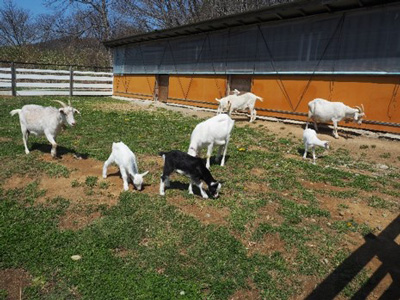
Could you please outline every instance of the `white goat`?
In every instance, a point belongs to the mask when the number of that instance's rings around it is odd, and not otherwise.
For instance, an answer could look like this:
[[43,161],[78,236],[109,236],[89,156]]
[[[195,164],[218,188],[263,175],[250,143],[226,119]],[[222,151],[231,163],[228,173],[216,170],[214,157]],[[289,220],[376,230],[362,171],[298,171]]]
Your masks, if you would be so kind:
[[308,150],[311,146],[312,150],[313,158],[313,164],[315,164],[316,157],[315,152],[315,146],[319,146],[325,148],[325,149],[329,149],[329,142],[327,141],[323,141],[318,138],[315,130],[311,129],[305,129],[303,133],[303,139],[305,150],[303,157],[303,159],[306,159],[307,154]]
[[234,125],[234,121],[226,114],[220,114],[198,124],[193,131],[191,135],[190,146],[189,144],[188,154],[192,156],[199,156],[201,149],[208,147],[207,148],[207,161],[206,166],[209,170],[210,166],[210,159],[214,145],[220,146],[218,153],[218,159],[221,155],[222,149],[223,147],[223,154],[221,162],[221,166],[224,166],[226,154],[231,132]]
[[228,101],[229,110],[228,114],[231,115],[231,113],[235,110],[244,110],[248,108],[250,113],[250,122],[253,122],[256,118],[256,113],[255,106],[256,100],[264,101],[261,97],[249,92],[246,93],[241,95],[237,95],[236,97],[231,97]]
[[133,183],[136,189],[140,191],[142,188],[143,181],[143,177],[149,173],[147,171],[141,174],[138,173],[138,168],[137,164],[136,157],[132,151],[122,142],[112,143],[112,151],[109,157],[105,162],[103,166],[103,178],[107,178],[107,169],[110,164],[114,163],[118,165],[123,181],[123,187],[126,192],[128,189],[128,176],[130,176]]
[[236,89],[234,89],[232,95],[229,95],[220,99],[216,98],[215,99],[219,104],[217,111],[217,114],[219,114],[229,110],[229,104],[231,99],[233,99],[241,93]]
[[72,107],[70,101],[67,106],[64,102],[57,100],[52,100],[59,103],[64,107],[58,109],[54,107],[45,107],[38,105],[25,105],[20,109],[16,109],[9,112],[12,116],[18,113],[20,121],[22,136],[26,155],[29,151],[27,145],[30,132],[35,135],[45,135],[52,146],[51,153],[52,157],[56,157],[56,152],[57,144],[55,140],[63,125],[75,126],[74,112],[80,114],[78,110]]
[[337,131],[337,123],[344,119],[347,123],[350,119],[359,124],[363,123],[362,122],[362,118],[366,116],[364,111],[364,107],[361,103],[361,107],[356,106],[354,109],[350,107],[341,102],[331,102],[320,98],[316,98],[308,103],[309,112],[308,113],[308,117],[306,125],[307,129],[310,118],[313,120],[315,129],[318,131],[317,122],[333,122],[334,129],[333,132],[335,138],[339,138]]

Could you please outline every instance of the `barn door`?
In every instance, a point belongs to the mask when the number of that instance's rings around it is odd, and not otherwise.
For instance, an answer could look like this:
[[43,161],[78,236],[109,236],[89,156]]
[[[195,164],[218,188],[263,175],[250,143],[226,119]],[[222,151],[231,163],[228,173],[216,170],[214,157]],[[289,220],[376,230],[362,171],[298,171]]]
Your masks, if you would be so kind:
[[169,79],[169,75],[158,75],[158,100],[163,102],[167,102],[168,94]]
[[230,91],[232,91],[235,89],[239,90],[242,93],[246,92],[250,92],[251,90],[252,77],[248,75],[231,75],[230,80]]

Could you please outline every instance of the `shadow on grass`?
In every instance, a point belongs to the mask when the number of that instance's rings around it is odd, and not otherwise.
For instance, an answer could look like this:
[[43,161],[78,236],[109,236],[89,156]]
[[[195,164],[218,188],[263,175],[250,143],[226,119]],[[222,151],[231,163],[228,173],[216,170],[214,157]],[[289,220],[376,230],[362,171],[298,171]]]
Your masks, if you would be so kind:
[[391,285],[387,288],[379,299],[400,299],[400,246],[395,239],[400,235],[400,214],[396,219],[383,230],[380,234],[376,236],[371,233],[364,237],[365,243],[355,251],[324,280],[306,299],[310,300],[319,299],[334,299],[357,275],[375,256],[382,262],[380,266],[368,280],[354,295],[351,299],[366,299],[384,278],[385,276],[390,275],[392,280]]
[[[68,154],[72,154],[81,159],[86,159],[90,156],[86,153],[79,153],[72,149],[61,146],[57,146],[57,158],[62,158],[63,155]],[[30,148],[30,151],[38,150],[44,153],[46,153],[50,154],[51,152],[51,145],[49,144],[35,143],[34,142]]]
[[[179,181],[170,181],[170,183],[169,187],[165,187],[165,192],[169,191],[167,190],[171,190],[175,189],[185,191],[188,193],[188,190],[189,184],[183,183]],[[200,191],[197,186],[193,184],[192,187],[194,195],[202,197]],[[203,185],[203,188],[207,194],[208,195],[209,195],[207,190]]]
[[[213,155],[215,156],[211,156],[210,161],[210,165],[220,165],[222,158],[222,154],[217,160],[217,155]],[[225,165],[229,160],[230,156],[228,155],[226,155],[225,158]],[[203,159],[204,164],[206,164],[206,158]]]

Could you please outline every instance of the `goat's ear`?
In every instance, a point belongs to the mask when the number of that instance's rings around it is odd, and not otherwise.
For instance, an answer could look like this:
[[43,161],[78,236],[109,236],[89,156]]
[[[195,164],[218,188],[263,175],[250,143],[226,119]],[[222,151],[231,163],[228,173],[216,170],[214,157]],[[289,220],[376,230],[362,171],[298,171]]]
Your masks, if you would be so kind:
[[74,113],[81,114],[78,110],[74,108],[73,111]]
[[66,114],[64,108],[59,108],[59,112],[64,115]]
[[145,172],[141,174],[140,174],[143,178],[145,176],[150,172],[148,171]]

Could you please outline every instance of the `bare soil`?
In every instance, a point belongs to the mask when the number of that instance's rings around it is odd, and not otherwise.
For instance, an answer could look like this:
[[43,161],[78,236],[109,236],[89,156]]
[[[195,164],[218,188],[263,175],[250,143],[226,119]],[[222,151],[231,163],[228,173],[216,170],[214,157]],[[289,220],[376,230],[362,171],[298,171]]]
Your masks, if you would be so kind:
[[23,289],[31,284],[32,278],[30,274],[26,271],[22,269],[7,269],[3,270],[0,270],[0,290],[7,290],[7,299],[12,300],[22,299],[23,293]]
[[[45,194],[39,199],[39,203],[45,203],[49,199],[60,196],[70,200],[70,206],[59,222],[60,230],[69,229],[76,230],[86,226],[101,217],[100,213],[96,211],[87,211],[85,208],[91,205],[101,205],[112,206],[117,204],[119,195],[122,190],[122,181],[117,166],[110,166],[107,180],[101,177],[103,162],[88,158],[79,160],[66,153],[58,162],[72,171],[68,178],[53,178],[39,174],[34,178],[22,178],[14,175],[1,185],[5,189],[12,189],[22,187],[35,180],[39,182],[39,188],[45,190]],[[342,148],[349,150],[354,159],[364,158],[376,166],[376,174],[387,172],[387,168],[400,169],[400,140],[381,138],[372,133],[359,133],[341,131],[339,140],[333,137],[329,128],[319,134],[319,138],[331,141],[331,147],[335,149]],[[361,193],[358,198],[353,200],[335,198],[325,194],[318,199],[321,207],[331,212],[332,221],[352,219],[360,224],[364,223],[377,230],[376,236],[399,216],[399,212],[371,208],[362,200],[372,195],[376,195],[395,202],[400,200],[386,195],[374,193]],[[182,197],[168,197],[169,203],[176,206],[184,213],[194,217],[205,224],[226,225],[230,214],[229,209],[205,205],[203,200],[189,201]],[[247,117],[242,115],[235,115],[236,126],[250,126],[275,134],[279,137],[285,138],[289,137],[301,139],[303,130],[303,125],[271,121],[258,120],[250,124]],[[118,104],[98,103],[95,109],[108,110],[132,110],[164,108],[182,112],[185,115],[196,116],[204,118],[214,116],[215,112],[157,104],[147,101],[129,101]],[[25,270],[18,269],[0,270],[0,289],[6,289],[8,293],[8,299],[19,299],[21,289],[29,284],[31,279]],[[242,237],[240,239],[248,250],[250,256],[256,253],[270,254],[283,248],[284,244],[279,235],[269,234],[262,240],[256,243]],[[282,219],[273,204],[259,210],[259,218],[254,222],[258,223],[270,219],[280,223]],[[368,299],[378,299],[394,279],[388,274],[369,295]],[[261,299],[258,291],[249,283],[250,288],[236,292],[231,299]],[[358,234],[351,234],[343,246],[352,251],[357,251],[366,241]],[[161,159],[148,156],[141,156],[137,159],[153,166],[149,173],[157,174],[161,173],[162,163]],[[292,299],[303,299],[320,283],[320,279],[307,277],[303,292]],[[304,181],[303,186],[308,189],[318,189],[328,191],[343,191],[347,189]],[[87,176],[98,176],[98,184],[104,183],[108,186],[103,189],[91,189],[85,183]],[[367,266],[372,274],[382,265],[382,258],[374,257]],[[158,184],[152,184],[144,187],[143,193],[158,195]],[[255,176],[262,176],[262,169],[255,168],[250,172]],[[42,160],[51,160],[50,154],[43,154]],[[295,253],[285,258],[292,262]],[[258,189],[265,189],[265,185],[252,186]],[[129,189],[134,193],[138,193],[131,184]],[[400,238],[395,239],[398,251]],[[399,275],[400,266],[395,266]],[[123,256],[124,248],[119,253]],[[302,159],[300,154],[296,159]]]

